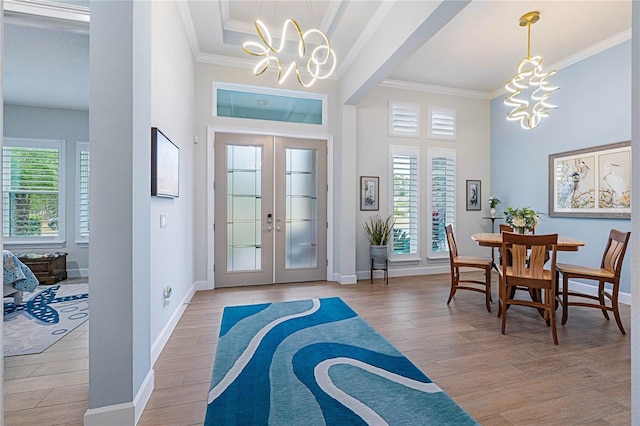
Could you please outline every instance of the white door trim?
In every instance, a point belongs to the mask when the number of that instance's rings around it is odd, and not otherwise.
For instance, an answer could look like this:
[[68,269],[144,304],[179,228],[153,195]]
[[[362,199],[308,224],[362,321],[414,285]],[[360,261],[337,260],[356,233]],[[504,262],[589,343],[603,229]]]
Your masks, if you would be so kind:
[[214,165],[214,134],[219,132],[240,134],[263,135],[308,139],[322,139],[327,141],[327,183],[328,187],[327,198],[327,257],[328,261],[327,270],[327,280],[332,280],[334,268],[333,243],[334,239],[333,232],[334,225],[333,180],[333,134],[280,130],[261,128],[250,128],[215,125],[209,124],[207,128],[206,164],[207,170],[207,211],[206,215],[207,261],[207,289],[215,289],[214,264],[214,224],[215,214],[214,181],[215,172]]

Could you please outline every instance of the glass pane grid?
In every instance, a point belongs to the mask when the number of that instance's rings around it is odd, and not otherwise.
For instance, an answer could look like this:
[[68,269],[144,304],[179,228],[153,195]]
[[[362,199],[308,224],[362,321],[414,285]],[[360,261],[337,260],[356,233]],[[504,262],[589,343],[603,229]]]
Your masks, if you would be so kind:
[[237,145],[228,145],[227,150],[227,233],[226,237],[227,257],[227,272],[260,270],[262,266],[261,247],[261,230],[262,226],[261,213],[262,202],[261,197],[261,161],[262,151],[261,147]]

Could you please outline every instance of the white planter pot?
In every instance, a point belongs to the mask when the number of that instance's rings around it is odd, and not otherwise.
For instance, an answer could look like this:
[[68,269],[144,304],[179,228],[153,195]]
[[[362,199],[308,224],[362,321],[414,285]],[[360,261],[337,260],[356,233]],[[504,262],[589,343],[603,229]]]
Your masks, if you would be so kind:
[[386,269],[387,266],[386,261],[388,257],[388,245],[370,245],[370,256],[373,261],[373,269]]

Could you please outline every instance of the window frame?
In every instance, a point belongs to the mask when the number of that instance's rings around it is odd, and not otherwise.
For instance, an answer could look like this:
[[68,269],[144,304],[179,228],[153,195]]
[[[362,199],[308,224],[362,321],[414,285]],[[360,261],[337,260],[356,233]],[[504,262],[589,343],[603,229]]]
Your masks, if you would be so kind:
[[[76,155],[75,164],[76,168],[75,191],[75,207],[76,213],[75,224],[76,244],[89,244],[89,229],[86,230],[86,236],[83,235],[84,231],[82,228],[82,201],[84,193],[82,183],[82,155],[85,151],[88,155],[88,167],[90,167],[90,147],[89,142],[82,142],[76,142]],[[87,224],[89,224],[89,214],[90,204],[89,195],[90,187],[89,187],[86,194],[87,212]],[[87,179],[89,179],[90,169],[87,172]]]
[[273,120],[267,120],[265,121],[287,125],[324,126],[328,124],[328,95],[320,93],[307,92],[284,89],[255,86],[214,81],[212,91],[212,117],[248,120],[261,120],[263,119],[220,116],[218,116],[217,107],[218,90],[223,90],[248,93],[251,94],[257,94],[286,97],[298,99],[320,100],[322,105],[321,112],[322,116],[320,124],[303,123]]
[[389,210],[393,216],[394,206],[394,156],[401,155],[415,156],[416,168],[415,167],[416,174],[415,178],[416,186],[415,192],[416,196],[415,203],[415,252],[400,254],[394,253],[393,238],[389,252],[389,259],[391,262],[408,261],[418,261],[421,259],[420,254],[420,217],[421,213],[420,194],[421,190],[420,175],[420,170],[421,166],[420,159],[420,147],[407,146],[389,145],[388,191],[389,195],[388,200]]
[[446,243],[446,234],[441,235],[447,249],[440,251],[433,251],[433,209],[434,197],[433,182],[434,184],[433,161],[435,157],[446,157],[453,160],[453,171],[451,179],[452,183],[453,193],[446,199],[452,203],[451,209],[453,216],[452,221],[449,216],[445,216],[444,226],[451,225],[455,227],[457,216],[457,202],[456,204],[457,188],[456,182],[457,176],[457,166],[456,149],[446,148],[437,148],[429,147],[427,154],[427,211],[429,212],[427,222],[427,259],[441,259],[449,257],[449,249]]
[[[393,101],[388,101],[388,136],[410,138],[421,138],[421,105],[417,104]],[[395,109],[403,109],[415,112],[415,127],[414,131],[404,131],[396,130],[394,123],[395,122],[393,113]]]
[[[38,248],[36,247],[56,248],[63,247],[66,242],[66,179],[65,175],[66,169],[66,140],[56,139],[22,138],[18,137],[3,137],[3,147],[18,147],[33,148],[54,149],[58,149],[58,235],[49,237],[45,236],[23,237],[15,237],[3,236],[3,245],[7,248],[13,249],[23,247]],[[4,235],[4,221],[8,219],[3,213],[2,226]],[[4,202],[4,181],[3,184],[3,204]]]
[[[428,137],[426,138],[433,140],[456,141],[457,137],[457,112],[455,108],[444,107],[434,106],[428,106],[427,111],[428,109],[427,119]],[[433,117],[436,114],[448,115],[451,116],[452,124],[452,135],[448,135],[438,134],[434,133]]]

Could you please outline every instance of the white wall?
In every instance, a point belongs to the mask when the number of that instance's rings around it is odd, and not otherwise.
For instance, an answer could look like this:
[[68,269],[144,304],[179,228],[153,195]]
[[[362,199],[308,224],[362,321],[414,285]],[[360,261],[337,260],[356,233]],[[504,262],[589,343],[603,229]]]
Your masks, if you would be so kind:
[[66,225],[65,246],[61,248],[34,249],[27,246],[19,247],[10,246],[10,249],[16,252],[35,252],[64,251],[68,253],[67,260],[67,269],[69,276],[88,276],[88,249],[88,244],[76,244],[76,142],[89,142],[89,116],[88,111],[5,105],[4,111],[5,131],[4,137],[15,137],[53,139],[65,140],[66,162],[66,186],[65,213]]
[[[161,130],[180,149],[179,180],[179,198],[152,197],[149,220],[151,227],[150,255],[151,261],[150,282],[151,341],[154,348],[164,343],[157,340],[169,336],[162,336],[163,330],[179,309],[184,309],[181,302],[194,291],[194,213],[194,145],[193,141],[194,91],[194,63],[177,2],[152,2],[151,47],[151,124]],[[164,289],[171,285],[173,294],[165,306]],[[167,227],[160,228],[160,214],[166,214],[168,218]]]
[[[439,260],[427,260],[427,220],[430,211],[427,207],[427,148],[432,147],[455,149],[457,162],[456,183],[456,219],[455,234],[460,252],[471,255],[489,256],[488,249],[478,247],[469,237],[475,232],[489,232],[491,223],[482,216],[488,216],[489,208],[487,200],[491,194],[490,179],[490,104],[488,100],[396,89],[382,86],[372,91],[357,107],[357,180],[361,176],[380,176],[380,189],[379,212],[383,217],[390,214],[388,192],[388,146],[393,145],[420,147],[420,261],[390,265],[390,275],[441,273],[449,270],[449,257]],[[419,139],[387,136],[387,119],[388,101],[406,102],[420,105],[421,135]],[[457,141],[427,140],[427,109],[429,105],[457,109]],[[373,212],[360,211],[358,206],[357,223],[357,272],[360,279],[367,278],[369,274],[369,244],[361,226]],[[481,211],[466,211],[466,179],[481,180]],[[354,204],[359,204],[359,192],[354,192]]]

